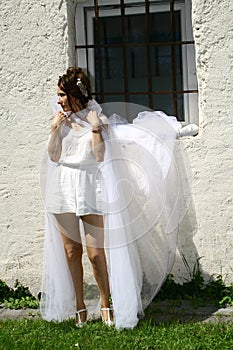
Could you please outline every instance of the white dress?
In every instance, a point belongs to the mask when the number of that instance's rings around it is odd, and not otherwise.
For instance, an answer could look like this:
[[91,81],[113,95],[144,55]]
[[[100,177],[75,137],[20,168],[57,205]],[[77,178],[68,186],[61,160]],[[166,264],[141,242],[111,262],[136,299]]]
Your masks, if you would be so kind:
[[102,209],[101,175],[99,168],[99,164],[96,160],[92,151],[92,147],[91,142],[92,138],[90,125],[86,123],[82,130],[78,131],[65,125],[61,127],[62,149],[61,155],[56,167],[53,172],[53,176],[48,181],[48,189],[46,199],[46,207],[48,212],[57,214],[64,213],[74,213],[78,216],[90,214],[103,214]]
[[[102,133],[105,141],[105,160],[97,165],[90,150],[90,131],[78,134],[70,131],[63,139],[65,146],[58,165],[50,161],[46,155],[41,179],[45,194],[46,226],[41,308],[42,315],[44,319],[61,321],[69,317],[74,317],[76,303],[74,289],[58,227],[51,213],[71,210],[78,215],[88,212],[104,213],[105,247],[115,325],[117,329],[135,327],[144,309],[155,296],[173,266],[179,224],[186,212],[186,201],[183,195],[183,180],[180,176],[185,174],[177,162],[175,146],[178,124],[174,117],[169,118],[163,112],[141,112],[132,124],[117,123],[117,116],[110,117],[107,131]],[[89,109],[96,109],[101,116],[101,108],[91,100],[88,109],[83,111],[83,121]],[[80,189],[80,193],[68,186],[72,180]],[[91,185],[85,194],[82,187],[86,182]],[[82,144],[80,154],[72,146]],[[52,203],[55,197],[57,192],[58,197],[57,204]],[[54,175],[58,177],[63,180],[54,181]],[[59,183],[58,191],[54,190]],[[68,187],[67,193],[62,190]],[[98,194],[101,194],[101,205]]]

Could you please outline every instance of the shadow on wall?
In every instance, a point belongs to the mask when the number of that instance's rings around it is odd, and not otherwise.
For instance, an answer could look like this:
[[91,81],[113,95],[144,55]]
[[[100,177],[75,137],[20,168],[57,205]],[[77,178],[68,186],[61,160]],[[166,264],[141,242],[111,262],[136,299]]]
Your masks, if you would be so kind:
[[173,275],[175,282],[182,284],[192,279],[197,265],[204,281],[208,281],[212,278],[209,274],[202,270],[201,265],[201,260],[194,242],[194,236],[196,235],[198,228],[194,202],[192,196],[192,170],[188,155],[182,140],[177,140],[177,151],[175,152],[176,162],[181,173],[181,189],[183,193],[184,201],[181,205],[183,214],[182,214],[179,226],[179,230],[177,246],[177,251],[175,259],[175,263],[171,273]]

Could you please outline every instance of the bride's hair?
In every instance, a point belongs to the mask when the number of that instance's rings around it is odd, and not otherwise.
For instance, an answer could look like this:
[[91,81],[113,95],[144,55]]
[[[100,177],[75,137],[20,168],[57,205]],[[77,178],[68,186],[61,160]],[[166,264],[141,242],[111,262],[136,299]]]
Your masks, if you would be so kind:
[[90,80],[81,68],[69,67],[66,72],[66,73],[59,77],[58,84],[59,88],[67,94],[68,101],[70,106],[73,111],[74,109],[74,103],[76,103],[77,98],[82,108],[86,108],[88,101],[92,99],[91,88]]

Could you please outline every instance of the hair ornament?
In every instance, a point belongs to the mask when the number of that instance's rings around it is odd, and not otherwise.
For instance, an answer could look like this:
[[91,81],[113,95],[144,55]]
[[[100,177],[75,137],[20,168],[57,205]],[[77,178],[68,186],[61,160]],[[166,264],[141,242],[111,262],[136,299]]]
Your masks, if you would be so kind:
[[88,93],[86,87],[82,82],[80,78],[78,78],[77,81],[77,85],[79,88],[82,94],[86,97],[88,97]]

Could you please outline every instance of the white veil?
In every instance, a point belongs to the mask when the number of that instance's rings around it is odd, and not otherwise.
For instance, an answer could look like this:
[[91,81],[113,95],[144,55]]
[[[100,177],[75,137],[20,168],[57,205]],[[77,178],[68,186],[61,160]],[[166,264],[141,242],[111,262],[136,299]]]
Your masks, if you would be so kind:
[[[151,301],[157,293],[173,265],[179,223],[185,214],[186,203],[184,199],[179,167],[175,159],[177,130],[181,127],[175,118],[167,117],[163,112],[150,112],[146,111],[138,114],[131,125],[116,115],[109,118],[108,131],[103,133],[106,147],[104,161],[100,166],[103,183],[103,202],[105,226],[105,246],[116,329],[132,328],[137,324],[139,317],[143,315],[143,310]],[[46,225],[43,278],[42,287],[41,310],[44,319],[60,321],[75,314],[75,293],[67,263],[63,246],[53,215],[46,212]],[[46,178],[52,176],[54,164],[45,153],[41,182],[46,194]],[[92,102],[91,108],[96,108],[96,104]]]

